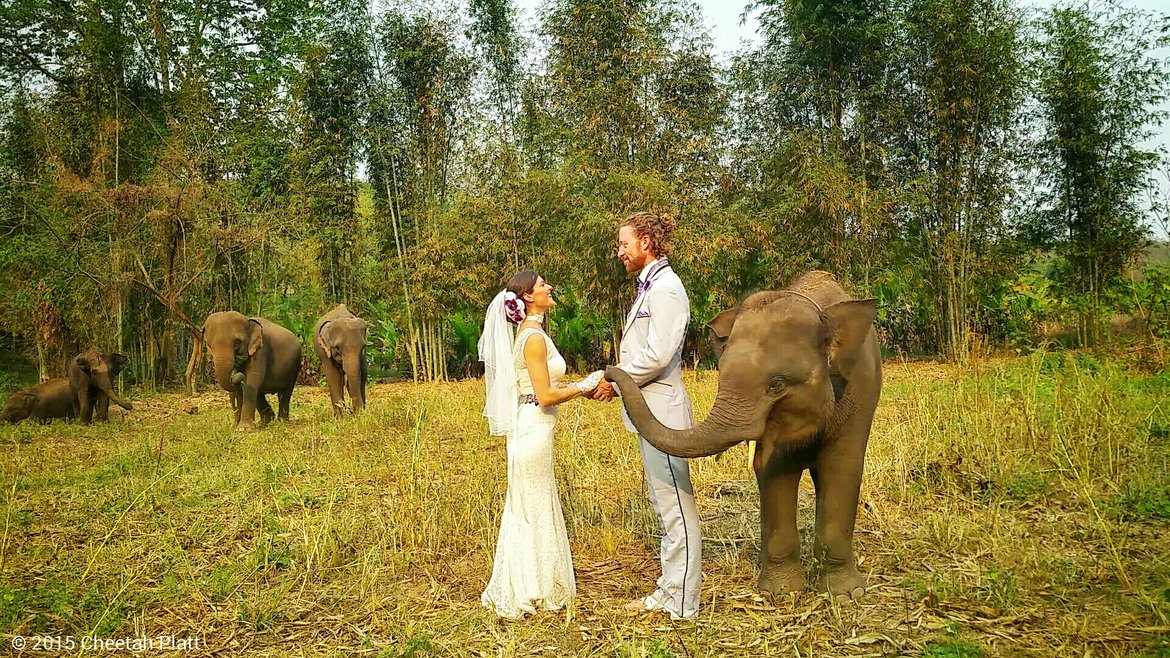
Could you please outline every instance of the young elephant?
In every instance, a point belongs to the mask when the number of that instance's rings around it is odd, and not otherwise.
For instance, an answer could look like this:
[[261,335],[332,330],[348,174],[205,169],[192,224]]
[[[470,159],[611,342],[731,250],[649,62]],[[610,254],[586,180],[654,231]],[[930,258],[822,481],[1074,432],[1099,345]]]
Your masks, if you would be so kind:
[[235,414],[233,427],[237,429],[251,429],[255,427],[255,417],[258,410],[263,424],[270,422],[274,416],[273,410],[266,398],[269,393],[277,394],[279,402],[279,419],[288,421],[291,396],[300,371],[302,350],[300,341],[292,332],[263,318],[255,317],[250,318],[234,311],[212,313],[207,317],[202,330],[204,339],[211,354],[215,376],[221,387],[229,393]]
[[117,353],[107,353],[95,347],[91,347],[70,361],[67,371],[73,402],[74,414],[84,424],[90,424],[96,408],[98,421],[108,421],[108,407],[111,400],[126,410],[133,410],[132,405],[121,398],[112,390],[112,380],[118,375],[129,358]]
[[40,423],[44,423],[53,418],[74,418],[73,405],[74,401],[68,378],[56,378],[33,387],[14,392],[7,400],[0,414],[0,422],[18,423],[28,417]]
[[836,595],[853,598],[864,593],[864,581],[855,564],[852,541],[867,443],[881,388],[881,358],[874,326],[876,300],[851,300],[828,273],[810,271],[784,290],[755,293],[739,307],[720,313],[708,324],[715,336],[720,375],[715,405],[704,422],[691,430],[669,430],[653,417],[635,382],[620,369],[609,367],[606,375],[617,384],[632,422],[647,441],[663,452],[685,458],[717,454],[744,440],[757,440],[753,464],[761,496],[761,537],[759,589],[772,593],[799,591],[804,585],[796,520],[798,486],[804,469],[810,470],[816,491],[814,555],[820,566],[819,587]]
[[348,389],[355,414],[361,412],[366,402],[367,369],[365,349],[367,344],[367,324],[350,312],[344,304],[340,304],[318,320],[314,332],[314,348],[320,360],[323,371],[326,377],[335,417],[339,418],[343,415],[345,389]]

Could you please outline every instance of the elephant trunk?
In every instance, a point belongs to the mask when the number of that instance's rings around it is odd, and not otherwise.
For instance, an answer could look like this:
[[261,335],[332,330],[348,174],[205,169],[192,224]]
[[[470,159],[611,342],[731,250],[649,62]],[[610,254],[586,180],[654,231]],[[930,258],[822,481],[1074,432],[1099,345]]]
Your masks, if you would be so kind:
[[113,391],[110,379],[107,372],[101,372],[96,376],[98,386],[108,397],[112,401],[119,406],[128,411],[133,410],[132,405],[120,397]]
[[216,380],[224,390],[231,391],[237,389],[242,380],[243,373],[237,371],[235,364],[235,360],[234,355],[225,357],[216,355],[214,351],[212,353],[212,366]]
[[362,371],[359,353],[348,353],[343,356],[343,368],[345,375],[345,380],[346,387],[350,395],[354,412],[358,413],[362,411],[364,407],[364,401],[362,393],[362,379],[361,375]]
[[766,414],[758,412],[757,405],[742,400],[720,388],[713,408],[703,423],[691,429],[677,430],[668,428],[658,421],[650,410],[642,392],[627,373],[616,367],[608,367],[606,377],[617,385],[621,394],[621,399],[631,420],[642,436],[657,449],[670,455],[687,458],[704,457],[720,453],[745,440],[756,440],[764,433]]

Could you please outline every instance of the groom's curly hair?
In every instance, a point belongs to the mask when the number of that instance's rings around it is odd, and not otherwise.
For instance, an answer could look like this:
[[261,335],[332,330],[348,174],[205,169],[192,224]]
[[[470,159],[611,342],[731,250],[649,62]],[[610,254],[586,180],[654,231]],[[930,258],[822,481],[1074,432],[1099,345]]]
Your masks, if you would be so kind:
[[657,257],[668,257],[672,250],[671,240],[676,228],[676,220],[670,215],[665,213],[637,212],[626,217],[620,226],[631,226],[639,238],[648,236],[650,243],[650,248]]

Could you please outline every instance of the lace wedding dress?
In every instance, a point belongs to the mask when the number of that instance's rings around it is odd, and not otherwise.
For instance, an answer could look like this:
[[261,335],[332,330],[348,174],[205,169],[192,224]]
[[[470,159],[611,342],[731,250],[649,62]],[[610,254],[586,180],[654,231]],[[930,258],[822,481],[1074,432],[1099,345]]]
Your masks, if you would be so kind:
[[[556,406],[545,409],[530,401],[520,405],[513,432],[507,439],[507,492],[496,549],[491,579],[481,597],[481,603],[503,617],[517,618],[540,609],[557,610],[568,604],[575,595],[575,581],[568,538],[553,469],[553,441],[557,410]],[[514,356],[520,395],[535,398],[530,377],[523,356],[523,344],[535,333],[546,341],[550,382],[555,387],[566,372],[566,363],[547,334],[538,329],[528,328],[521,331],[515,342]]]

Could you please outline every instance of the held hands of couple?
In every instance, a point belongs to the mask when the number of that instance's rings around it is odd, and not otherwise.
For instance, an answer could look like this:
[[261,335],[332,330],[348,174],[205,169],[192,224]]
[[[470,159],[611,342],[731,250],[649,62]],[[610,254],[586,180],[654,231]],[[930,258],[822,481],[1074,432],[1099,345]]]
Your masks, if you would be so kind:
[[613,384],[607,380],[602,379],[594,391],[592,391],[591,397],[593,400],[605,402],[612,400],[615,396],[615,390]]
[[602,381],[604,374],[604,370],[599,370],[592,373],[583,379],[571,385],[581,391],[582,395],[592,397],[594,392]]

